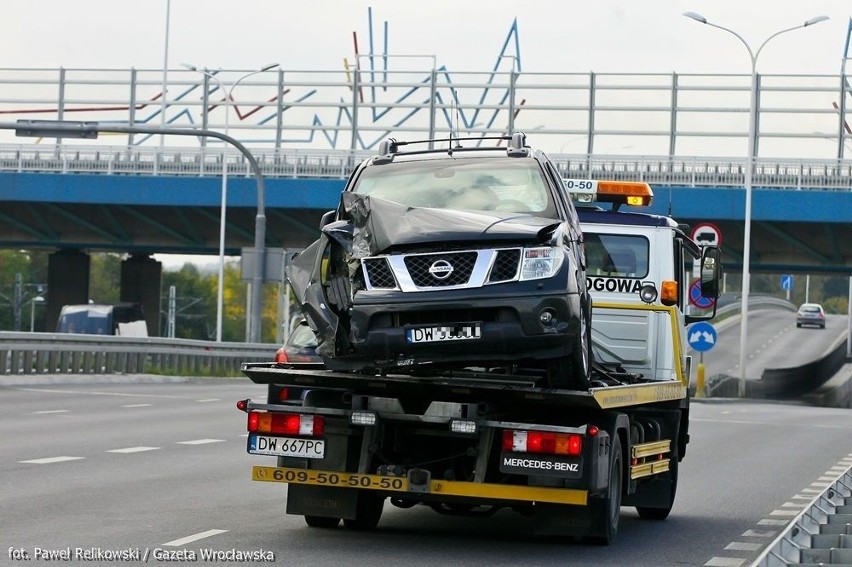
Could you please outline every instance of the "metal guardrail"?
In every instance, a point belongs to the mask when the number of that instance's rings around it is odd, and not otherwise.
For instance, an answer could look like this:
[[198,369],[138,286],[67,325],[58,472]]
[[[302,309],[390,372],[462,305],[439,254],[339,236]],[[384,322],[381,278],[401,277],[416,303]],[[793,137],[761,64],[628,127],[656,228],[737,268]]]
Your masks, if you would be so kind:
[[128,374],[145,373],[202,376],[241,376],[240,365],[244,362],[270,362],[279,346],[273,344],[220,342],[183,339],[150,338],[50,333],[0,332],[0,385],[3,375],[42,374]]
[[803,510],[773,542],[752,565],[752,567],[787,567],[797,565],[852,565],[852,465]]
[[[61,145],[0,144],[0,172],[82,173],[111,175],[218,176],[222,174],[223,153],[219,149],[198,148]],[[746,160],[717,157],[632,156],[578,155],[552,154],[551,158],[564,178],[639,180],[662,185],[742,187],[745,182]],[[758,159],[754,164],[753,187],[795,190],[831,190],[852,191],[852,160],[800,160]],[[264,176],[271,178],[323,178],[346,179],[357,164],[364,159],[376,155],[373,151],[282,149],[261,149],[252,150]],[[227,155],[229,175],[251,177],[253,173],[245,156],[230,151]]]

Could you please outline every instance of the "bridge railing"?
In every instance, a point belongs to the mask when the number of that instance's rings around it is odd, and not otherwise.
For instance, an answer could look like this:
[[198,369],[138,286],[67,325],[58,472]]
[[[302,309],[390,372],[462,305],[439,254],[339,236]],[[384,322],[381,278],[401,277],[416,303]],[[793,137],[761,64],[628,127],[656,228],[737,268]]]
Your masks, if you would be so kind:
[[0,375],[53,374],[135,374],[146,373],[197,376],[241,376],[240,366],[243,361],[270,362],[273,358],[278,345],[203,341],[184,339],[148,338],[51,333],[0,332]]
[[[217,176],[222,174],[223,151],[215,148],[123,146],[46,145],[0,144],[0,171],[27,172],[189,176]],[[551,154],[552,158],[564,177],[593,179],[639,180],[665,185],[742,187],[745,182],[746,160],[720,157],[631,156],[581,155]],[[760,158],[755,161],[752,184],[756,187],[804,190],[852,190],[852,160],[805,160]],[[260,149],[251,150],[266,177],[319,178],[345,179],[359,162],[376,153],[368,150]],[[253,176],[248,160],[234,152],[227,152],[228,175]]]
[[[79,120],[131,125],[197,127],[228,132],[248,147],[337,149],[348,150],[374,149],[387,135],[409,140],[462,136],[485,137],[520,131],[535,133],[536,145],[553,154],[747,155],[752,78],[750,74],[547,72],[521,72],[513,58],[505,58],[492,70],[463,72],[434,67],[434,60],[405,61],[406,69],[383,62],[381,72],[371,69],[298,70],[284,67],[245,78],[229,104],[224,104],[219,79],[226,84],[252,70],[224,69],[210,71],[214,78],[184,69],[0,68],[0,116],[5,120]],[[849,155],[848,109],[842,104],[852,89],[846,75],[758,74],[755,147],[757,157],[843,158]],[[125,137],[100,136],[96,144],[125,143],[133,147],[169,144],[170,140],[157,134],[130,134]],[[206,147],[208,139],[185,137],[180,144]],[[0,141],[14,140],[11,131],[0,132]]]

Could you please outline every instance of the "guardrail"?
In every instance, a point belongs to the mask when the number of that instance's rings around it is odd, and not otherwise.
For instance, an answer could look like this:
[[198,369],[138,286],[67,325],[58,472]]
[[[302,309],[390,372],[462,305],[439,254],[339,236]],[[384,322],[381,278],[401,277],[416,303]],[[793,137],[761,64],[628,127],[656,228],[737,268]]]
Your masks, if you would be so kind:
[[849,544],[852,540],[852,522],[852,467],[849,467],[802,511],[759,557],[751,567],[788,567],[796,565],[852,565],[852,549]]
[[174,339],[46,333],[0,332],[0,375],[43,374],[128,374],[145,373],[199,376],[241,376],[240,367],[242,362],[267,362],[272,360],[279,345],[258,343],[238,343]]
[[[0,144],[0,172],[80,173],[114,175],[222,176],[222,150],[203,147],[199,148],[57,145]],[[746,160],[722,157],[626,156],[551,154],[551,158],[564,178],[639,180],[661,185],[744,187]],[[852,190],[852,160],[785,159],[762,159],[756,159],[753,175],[753,186],[757,188],[804,190]],[[322,178],[345,179],[363,159],[376,155],[374,151],[303,149],[259,149],[251,149],[264,176],[271,178]],[[253,173],[246,157],[233,151],[226,154],[228,175],[252,177]]]

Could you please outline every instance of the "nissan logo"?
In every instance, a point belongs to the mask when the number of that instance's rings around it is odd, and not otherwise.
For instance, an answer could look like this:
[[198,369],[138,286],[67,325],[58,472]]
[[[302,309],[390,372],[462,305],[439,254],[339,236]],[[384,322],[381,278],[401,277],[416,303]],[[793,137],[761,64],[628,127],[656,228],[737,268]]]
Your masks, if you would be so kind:
[[435,278],[439,280],[443,280],[449,277],[454,270],[451,264],[445,260],[438,260],[433,263],[429,268],[429,273]]

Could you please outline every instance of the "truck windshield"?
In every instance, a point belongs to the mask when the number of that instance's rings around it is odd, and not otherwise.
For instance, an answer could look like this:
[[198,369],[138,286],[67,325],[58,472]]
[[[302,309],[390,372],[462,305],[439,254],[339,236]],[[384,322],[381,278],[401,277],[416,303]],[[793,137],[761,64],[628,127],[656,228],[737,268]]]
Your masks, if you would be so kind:
[[446,209],[524,213],[551,218],[559,218],[541,169],[534,160],[521,160],[513,158],[494,158],[490,159],[449,159],[394,163],[365,169],[353,189],[356,193],[393,201],[407,206]]
[[646,237],[641,236],[604,234],[584,232],[584,238],[587,261],[587,274],[593,276],[642,278],[648,275],[649,255],[649,243]]

